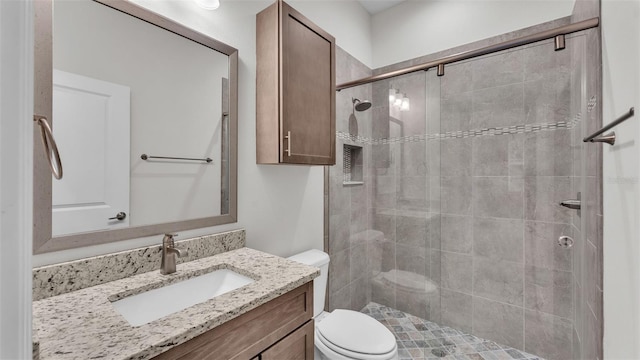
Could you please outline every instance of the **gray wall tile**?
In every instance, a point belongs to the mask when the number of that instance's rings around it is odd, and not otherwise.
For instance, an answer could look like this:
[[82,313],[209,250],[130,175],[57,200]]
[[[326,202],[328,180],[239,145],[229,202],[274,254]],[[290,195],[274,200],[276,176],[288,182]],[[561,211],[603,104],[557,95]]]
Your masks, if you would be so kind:
[[422,142],[411,142],[400,144],[400,165],[399,174],[402,176],[427,176],[426,146],[426,143]]
[[524,165],[524,153],[523,149],[524,143],[524,137],[521,135],[506,135],[502,136],[486,136],[473,138],[473,176],[522,176]]
[[423,176],[402,176],[397,178],[397,188],[396,193],[397,205],[397,209],[402,210],[402,209],[417,210],[427,210],[428,205],[427,201],[428,195],[427,177]]
[[[441,105],[441,113],[440,117],[441,127],[441,131],[444,132],[470,130],[471,128],[471,120],[473,111],[472,92],[454,94],[450,97],[442,98],[440,105]],[[444,78],[449,79],[449,71],[447,68],[447,74]]]
[[418,292],[407,292],[399,288],[396,291],[396,309],[413,315],[425,319],[428,317],[428,306],[430,298],[426,296],[426,294]]
[[473,304],[474,311],[473,318],[473,334],[477,336],[519,349],[523,348],[524,337],[523,330],[524,317],[522,308],[476,297],[473,297]]
[[475,60],[471,61],[473,72],[472,82],[474,90],[482,89],[517,83],[522,83],[524,76],[524,68],[523,51],[510,50],[488,55]]
[[[542,357],[548,359],[568,359],[572,358],[572,350],[571,345],[573,342],[573,330],[571,321],[551,315],[540,312],[529,310],[525,310],[525,351]],[[592,359],[590,356],[586,358]]]
[[529,176],[525,178],[525,219],[550,222],[564,223],[569,224],[572,218],[572,210],[559,205],[560,201],[575,198],[575,194],[571,194],[571,177],[541,176]]
[[329,291],[333,293],[343,288],[350,283],[350,249],[347,249],[336,253],[331,256],[331,260],[329,264]]
[[437,78],[441,81],[442,98],[454,98],[458,97],[463,93],[467,92],[473,89],[472,85],[473,83],[473,75],[472,62],[470,61],[463,62],[447,65],[446,70],[446,76]]
[[573,276],[571,272],[547,269],[530,266],[525,267],[525,308],[539,311],[570,319],[573,315]]
[[462,254],[446,252],[441,252],[441,286],[444,288],[470,294],[472,293],[472,273],[473,269],[472,262],[472,256]]
[[430,265],[430,248],[429,250],[423,247],[409,246],[398,244],[396,246],[396,259],[397,269],[400,270],[407,271],[425,276],[427,276]]
[[351,296],[349,287],[345,287],[336,291],[331,291],[329,299],[329,311],[332,311],[336,309],[349,309],[351,306]]
[[590,242],[585,240],[584,251],[584,280],[583,287],[586,304],[592,309],[596,308],[596,303],[598,302],[597,297],[599,293],[597,285],[598,270],[597,265],[597,248]]
[[343,180],[342,171],[340,167],[340,173],[336,176],[332,176],[329,178],[330,182],[330,192],[329,199],[330,211],[332,215],[345,214],[350,214],[350,189],[343,186]]
[[523,262],[524,232],[524,222],[520,220],[485,218],[475,217],[473,223],[473,249],[474,255],[515,262]]
[[444,251],[463,253],[471,253],[472,249],[473,231],[473,218],[469,216],[447,215],[442,215],[441,220],[441,247]]
[[376,281],[375,278],[371,281],[371,301],[390,307],[395,308],[396,304],[396,294],[395,290],[384,283],[380,281]]
[[473,317],[473,297],[470,295],[453,291],[442,289],[441,294],[441,319],[442,325],[450,326],[456,329],[470,333],[473,331],[472,325]]
[[441,210],[443,214],[471,215],[472,195],[472,177],[441,177]]
[[350,257],[350,263],[349,268],[350,274],[349,281],[352,282],[359,278],[367,275],[367,244],[360,244],[351,247],[349,255]]
[[482,128],[508,126],[520,124],[524,124],[524,115],[523,108],[524,98],[523,83],[519,83],[510,85],[474,91],[472,100],[473,112],[471,122],[471,128]]
[[549,269],[568,271],[572,271],[572,249],[568,249],[562,248],[557,245],[557,239],[563,235],[571,235],[571,225],[525,221],[525,264],[529,265]]
[[350,234],[350,230],[349,226],[350,218],[347,216],[339,214],[340,215],[330,215],[329,224],[329,234],[331,242],[329,249],[329,254],[331,255],[335,253],[346,249],[350,246],[349,242]]
[[[378,231],[382,232],[387,240],[395,242],[396,236],[396,216],[394,215],[395,211],[380,211],[372,213],[372,229]],[[388,213],[391,212],[391,214]]]
[[393,176],[375,176],[374,179],[373,189],[374,199],[374,206],[378,208],[395,208],[396,202],[396,178]]
[[554,130],[552,131],[543,131],[526,134],[525,143],[525,175],[530,176],[570,176],[573,172],[573,160],[571,148],[571,130]]
[[370,301],[370,280],[365,277],[361,277],[352,282],[349,287],[350,289],[350,295],[351,303],[349,309],[359,311],[367,305]]
[[521,182],[522,178],[502,177],[474,177],[473,182],[473,212],[475,216],[507,218],[514,218],[518,219],[522,218],[523,212],[523,187]]
[[597,319],[589,312],[583,315],[585,316],[584,332],[583,349],[583,357],[590,359],[602,359],[603,354],[602,341],[602,321]]
[[432,281],[438,285],[441,285],[441,280],[442,258],[441,251],[432,249],[430,252],[431,256],[430,266],[428,275],[431,281]]
[[524,81],[532,81],[544,79],[554,79],[560,77],[564,77],[571,72],[571,51],[554,51],[553,40],[547,40],[536,45],[528,47],[522,50],[524,61]]
[[582,289],[578,283],[574,281],[573,291],[574,295],[574,306],[573,323],[574,331],[576,331],[580,339],[584,339],[584,331],[585,315],[588,312],[584,310],[587,309],[584,297],[584,293]]
[[440,170],[442,176],[470,176],[472,173],[472,141],[471,137],[466,139],[449,139],[441,140],[441,166]]
[[416,247],[426,247],[427,235],[426,218],[421,216],[404,215],[398,214],[396,217],[396,240],[398,244],[401,244]]
[[551,123],[568,120],[571,116],[570,109],[570,75],[568,74],[558,74],[554,77],[531,81],[524,84],[524,99],[525,121],[528,124],[543,123]]
[[524,291],[523,286],[524,273],[522,264],[476,256],[473,260],[473,295],[514,305],[523,306]]

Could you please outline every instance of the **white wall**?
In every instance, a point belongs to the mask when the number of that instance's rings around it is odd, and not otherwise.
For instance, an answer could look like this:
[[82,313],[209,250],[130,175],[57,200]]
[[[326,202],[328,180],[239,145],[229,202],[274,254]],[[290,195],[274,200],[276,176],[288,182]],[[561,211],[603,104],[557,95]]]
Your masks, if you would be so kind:
[[[323,248],[323,167],[255,165],[255,14],[270,5],[272,1],[222,1],[219,10],[207,11],[200,8],[192,1],[167,1],[135,0],[139,4],[237,48],[239,52],[239,108],[238,223],[204,229],[180,232],[181,238],[244,227],[247,231],[247,245],[257,249],[284,256],[310,248]],[[298,0],[289,3],[337,38],[337,45],[357,56],[363,63],[370,63],[371,50],[368,35],[369,19],[368,14],[359,4],[340,1],[310,1]],[[42,265],[159,243],[161,236],[145,238],[34,256],[34,266]]]
[[407,1],[375,15],[372,18],[373,66],[376,68],[440,51],[559,18],[571,15],[574,4],[574,0],[458,0],[435,1],[431,0],[422,0],[418,1]]
[[0,1],[0,205],[0,277],[0,359],[31,359],[31,291],[32,187],[33,129],[33,39],[32,4],[25,1]]
[[626,112],[633,106],[636,110],[636,115],[614,129],[617,136],[616,144],[612,147],[605,146],[603,151],[604,261],[604,359],[640,359],[640,353],[640,140],[640,89],[640,1],[602,0],[603,68],[603,123],[608,123]]

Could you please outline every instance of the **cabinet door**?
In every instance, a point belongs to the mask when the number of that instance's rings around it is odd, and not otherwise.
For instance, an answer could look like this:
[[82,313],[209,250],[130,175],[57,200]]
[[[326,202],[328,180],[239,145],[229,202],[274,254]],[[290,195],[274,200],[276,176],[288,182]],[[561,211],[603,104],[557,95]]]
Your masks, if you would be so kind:
[[313,360],[314,354],[314,321],[311,320],[297,330],[287,336],[261,354],[261,360]]
[[285,3],[282,3],[281,28],[282,91],[281,106],[282,113],[280,130],[281,148],[281,162],[288,163],[330,165],[335,163],[335,45],[334,38]]

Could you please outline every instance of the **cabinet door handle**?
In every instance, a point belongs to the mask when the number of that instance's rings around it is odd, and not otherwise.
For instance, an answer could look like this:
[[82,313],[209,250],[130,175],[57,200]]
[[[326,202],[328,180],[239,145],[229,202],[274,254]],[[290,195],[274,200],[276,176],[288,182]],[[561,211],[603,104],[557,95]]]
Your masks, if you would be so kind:
[[287,154],[287,156],[291,156],[291,131],[288,131],[286,137],[285,135],[285,139],[287,139],[287,148],[285,151]]
[[34,115],[33,120],[39,124],[40,126],[42,138],[42,142],[44,147],[45,154],[47,157],[50,168],[54,177],[59,180],[63,177],[63,171],[62,164],[60,156],[57,145],[53,136],[51,128],[49,125],[46,117],[37,115]]

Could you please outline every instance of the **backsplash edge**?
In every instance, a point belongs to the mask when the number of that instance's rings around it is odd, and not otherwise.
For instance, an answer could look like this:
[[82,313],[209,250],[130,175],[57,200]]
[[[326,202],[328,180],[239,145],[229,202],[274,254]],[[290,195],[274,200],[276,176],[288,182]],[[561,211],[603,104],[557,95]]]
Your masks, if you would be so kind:
[[[33,269],[33,301],[41,300],[50,297],[113,281],[159,269],[161,258],[161,245],[153,245],[134,249],[40,267]],[[221,233],[207,235],[176,241],[176,245],[186,248],[189,254],[187,257],[178,259],[178,264],[246,247],[246,233],[244,229],[240,229]]]

